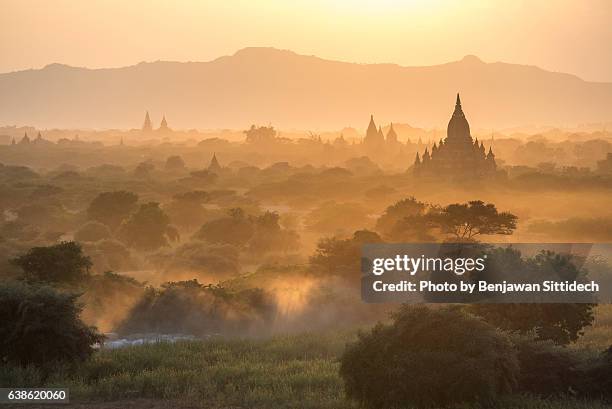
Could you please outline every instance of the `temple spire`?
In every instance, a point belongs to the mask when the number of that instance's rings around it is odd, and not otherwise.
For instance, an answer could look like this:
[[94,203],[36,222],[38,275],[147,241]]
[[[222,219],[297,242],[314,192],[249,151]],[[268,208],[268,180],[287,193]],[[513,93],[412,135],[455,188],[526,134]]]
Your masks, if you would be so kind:
[[457,107],[461,108],[460,94],[458,93],[457,92],[456,105]]
[[152,125],[148,111],[146,111],[145,118],[143,123],[142,130],[144,132],[151,132],[152,130]]
[[215,173],[217,173],[221,171],[222,169],[216,157],[216,153],[213,153],[213,156],[210,163],[208,167],[208,171]]
[[167,120],[166,119],[164,114],[162,120],[160,124],[159,131],[165,132],[163,131],[168,131],[170,130],[168,126]]

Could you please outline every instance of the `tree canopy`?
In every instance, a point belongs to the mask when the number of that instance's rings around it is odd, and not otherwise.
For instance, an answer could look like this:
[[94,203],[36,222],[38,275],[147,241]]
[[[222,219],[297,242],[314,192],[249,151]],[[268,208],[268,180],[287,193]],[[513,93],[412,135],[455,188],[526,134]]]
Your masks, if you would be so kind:
[[25,253],[12,260],[12,262],[23,270],[24,277],[27,281],[63,284],[76,284],[86,279],[89,275],[89,270],[92,265],[91,259],[83,254],[80,244],[73,242],[62,242],[58,244],[46,247],[33,247]]
[[139,210],[130,216],[122,225],[120,231],[120,235],[126,243],[129,246],[139,250],[148,251],[156,250],[161,247],[169,245],[169,241],[179,241],[179,233],[170,223],[170,219],[166,213],[159,207],[159,203],[153,202],[149,202],[140,206]]
[[107,225],[112,229],[116,229],[126,217],[135,210],[138,197],[135,193],[124,191],[101,192],[89,205],[87,212],[89,219],[98,221]]
[[469,201],[471,202],[460,204],[452,204],[447,206],[434,218],[443,233],[450,235],[455,241],[472,241],[477,235],[511,235],[516,228],[517,216],[507,212],[499,212],[494,204],[488,203],[486,204],[482,201]]

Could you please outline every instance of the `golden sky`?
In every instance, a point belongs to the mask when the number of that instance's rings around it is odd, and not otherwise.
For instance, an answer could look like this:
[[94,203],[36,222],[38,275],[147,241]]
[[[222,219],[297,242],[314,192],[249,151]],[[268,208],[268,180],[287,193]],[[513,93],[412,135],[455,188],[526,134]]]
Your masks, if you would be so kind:
[[102,0],[0,0],[0,72],[40,67],[53,62],[90,67],[115,67],[156,60],[207,61],[248,46],[270,46],[325,58],[364,63],[390,62],[402,65],[430,65],[461,59],[464,55],[473,54],[488,62],[499,61],[536,65],[549,70],[573,73],[587,80],[612,81],[612,0],[571,1],[567,0],[455,0],[222,0],[218,1]]

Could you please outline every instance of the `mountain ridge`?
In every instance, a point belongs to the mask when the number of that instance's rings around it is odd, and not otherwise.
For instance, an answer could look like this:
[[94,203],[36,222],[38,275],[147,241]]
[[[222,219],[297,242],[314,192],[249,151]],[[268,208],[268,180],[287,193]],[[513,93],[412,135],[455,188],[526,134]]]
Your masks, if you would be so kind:
[[456,92],[461,92],[469,121],[476,127],[504,127],[534,124],[562,126],[611,120],[612,93],[612,83],[590,82],[571,74],[548,71],[535,66],[496,62],[488,63],[473,55],[468,55],[459,60],[432,66],[403,66],[391,63],[355,63],[331,60],[268,47],[246,47],[232,54],[203,62],[154,61],[113,68],[86,68],[54,63],[41,68],[0,74],[0,124],[29,124],[45,127],[138,128],[146,110],[159,119],[165,114],[171,126],[179,128],[241,128],[253,123],[271,123],[283,127],[307,129],[336,129],[346,126],[366,127],[370,112],[383,124],[393,121],[411,123],[417,126],[442,126],[448,120]]

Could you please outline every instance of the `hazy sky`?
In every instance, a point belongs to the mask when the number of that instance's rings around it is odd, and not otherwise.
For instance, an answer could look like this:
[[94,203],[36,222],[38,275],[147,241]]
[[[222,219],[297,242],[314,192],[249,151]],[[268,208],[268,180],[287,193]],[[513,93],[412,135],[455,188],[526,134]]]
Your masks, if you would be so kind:
[[156,60],[207,61],[248,46],[271,46],[325,58],[356,62],[391,62],[403,65],[431,65],[459,59],[468,54],[475,54],[487,62],[500,61],[536,65],[549,70],[573,73],[587,80],[612,81],[612,0],[573,1],[565,0],[498,1],[492,0],[327,0],[222,0],[218,1],[96,0],[40,0],[0,0],[0,72],[41,67],[52,62],[91,67],[115,67]]

